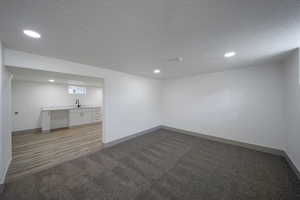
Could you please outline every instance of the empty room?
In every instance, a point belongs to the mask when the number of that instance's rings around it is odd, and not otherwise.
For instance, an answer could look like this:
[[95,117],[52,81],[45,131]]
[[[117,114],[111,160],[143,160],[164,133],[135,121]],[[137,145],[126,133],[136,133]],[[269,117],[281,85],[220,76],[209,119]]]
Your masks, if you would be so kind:
[[300,200],[300,6],[300,0],[103,0],[59,0],[55,1],[27,0],[10,0],[0,2],[0,200],[11,200],[213,200]]

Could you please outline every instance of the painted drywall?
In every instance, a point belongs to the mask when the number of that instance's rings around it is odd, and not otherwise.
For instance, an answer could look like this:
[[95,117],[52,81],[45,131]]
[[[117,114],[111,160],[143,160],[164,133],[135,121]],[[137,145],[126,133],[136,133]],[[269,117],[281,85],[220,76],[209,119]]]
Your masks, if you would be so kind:
[[58,59],[35,55],[8,49],[4,49],[5,65],[9,66],[57,72],[66,73],[77,75],[97,77],[104,78],[104,130],[103,137],[104,143],[110,142],[130,135],[148,129],[161,125],[160,114],[161,81],[114,71],[98,67],[90,66]]
[[[0,101],[0,145],[1,143],[0,150],[0,182],[1,180],[0,184],[2,184],[4,179],[5,174],[4,167],[5,169],[4,158],[4,140],[5,136],[4,136],[2,131],[3,127],[2,116],[3,115],[2,108],[2,94],[0,93],[1,96]],[[0,40],[0,79],[1,77],[0,84],[0,88],[2,88],[2,82],[3,64],[2,47],[2,43]],[[1,90],[2,92],[2,89]]]
[[[90,87],[86,87],[86,95],[72,95],[68,94],[68,85],[51,83],[32,82],[28,81],[14,80],[12,82],[12,111],[13,131],[18,131],[39,128],[41,127],[40,118],[41,120],[41,107],[50,107],[71,106],[75,104],[76,99],[80,99],[80,104],[85,105],[102,106],[103,92],[103,88]],[[16,111],[19,114],[15,114]]]
[[233,70],[222,72],[206,74],[180,79],[164,81],[163,94],[162,100],[163,104],[163,124],[172,127],[233,140],[259,145],[280,149],[286,149],[286,141],[284,133],[282,84],[283,82],[281,65],[261,65],[263,66],[250,67],[245,69]]
[[10,96],[11,86],[11,75],[4,65],[3,67],[2,44],[0,40],[0,89],[1,87],[0,110],[1,114],[0,115],[0,149],[0,184],[3,184],[5,179],[6,171],[7,171],[12,158],[11,147],[11,117],[10,104],[11,100]]
[[300,117],[300,82],[299,75],[300,71],[299,70],[300,66],[299,61],[299,49],[295,49],[283,63],[284,75],[284,94],[285,98],[286,118],[287,124],[286,128],[287,136],[287,142],[288,144],[287,149],[287,153],[290,158],[300,171],[300,148],[299,144],[300,138],[300,125],[299,121]]

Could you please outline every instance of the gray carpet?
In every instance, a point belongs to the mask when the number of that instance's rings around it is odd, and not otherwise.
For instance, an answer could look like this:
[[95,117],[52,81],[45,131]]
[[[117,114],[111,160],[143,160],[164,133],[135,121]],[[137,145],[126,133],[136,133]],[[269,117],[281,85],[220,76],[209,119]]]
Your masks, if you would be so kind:
[[60,165],[56,167],[22,178],[7,185],[3,194],[2,198],[7,200],[97,200],[105,199],[110,200],[135,200],[153,199],[158,200],[194,200],[288,200],[295,199],[293,183],[294,177],[284,159],[280,157],[239,147],[163,130],[155,132],[132,139],[128,141],[103,150]]

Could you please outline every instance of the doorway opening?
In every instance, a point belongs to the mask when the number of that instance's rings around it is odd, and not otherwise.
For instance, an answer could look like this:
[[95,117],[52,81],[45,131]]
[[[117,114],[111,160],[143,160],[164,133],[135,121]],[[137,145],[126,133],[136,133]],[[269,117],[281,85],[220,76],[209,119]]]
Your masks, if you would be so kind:
[[36,70],[8,67],[8,69],[12,75],[11,86],[11,110],[12,132],[12,161],[8,171],[6,180],[9,182],[25,175],[32,174],[59,164],[99,150],[103,147],[103,92],[104,80],[100,78],[89,77]]

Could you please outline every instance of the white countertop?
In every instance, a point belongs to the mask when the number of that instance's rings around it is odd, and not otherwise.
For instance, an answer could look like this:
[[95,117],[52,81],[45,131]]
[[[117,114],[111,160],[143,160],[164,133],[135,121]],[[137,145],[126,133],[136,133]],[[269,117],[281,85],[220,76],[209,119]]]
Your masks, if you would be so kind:
[[81,109],[97,108],[99,108],[102,106],[92,105],[82,105],[78,108],[75,106],[67,106],[51,107],[42,107],[41,110],[44,111],[49,111],[62,110],[66,110]]

